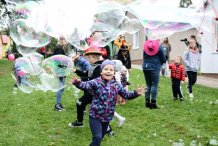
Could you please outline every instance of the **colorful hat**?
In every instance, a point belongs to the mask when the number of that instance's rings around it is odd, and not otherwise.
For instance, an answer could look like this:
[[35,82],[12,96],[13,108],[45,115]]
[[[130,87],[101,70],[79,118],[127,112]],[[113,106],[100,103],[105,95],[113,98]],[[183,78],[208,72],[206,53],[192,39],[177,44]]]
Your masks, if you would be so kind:
[[103,54],[99,48],[89,47],[91,48],[89,48],[84,51],[85,53],[85,55],[92,54],[97,54],[102,55]]
[[115,64],[112,60],[106,59],[106,60],[102,62],[101,67],[102,70],[106,65],[113,65],[115,69]]
[[158,40],[147,40],[144,44],[144,50],[147,55],[152,56],[156,55],[159,50],[159,48],[160,44]]

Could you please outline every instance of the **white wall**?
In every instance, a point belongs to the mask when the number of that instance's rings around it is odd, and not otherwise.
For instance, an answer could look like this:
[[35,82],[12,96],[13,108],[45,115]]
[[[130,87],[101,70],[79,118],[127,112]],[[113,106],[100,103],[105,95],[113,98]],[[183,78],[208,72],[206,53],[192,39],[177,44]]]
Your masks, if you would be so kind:
[[204,30],[202,37],[201,36],[202,52],[203,52],[201,56],[201,72],[204,73],[211,73],[218,74],[218,53],[215,53],[216,48],[217,48],[215,32],[213,33],[209,33],[205,31]]

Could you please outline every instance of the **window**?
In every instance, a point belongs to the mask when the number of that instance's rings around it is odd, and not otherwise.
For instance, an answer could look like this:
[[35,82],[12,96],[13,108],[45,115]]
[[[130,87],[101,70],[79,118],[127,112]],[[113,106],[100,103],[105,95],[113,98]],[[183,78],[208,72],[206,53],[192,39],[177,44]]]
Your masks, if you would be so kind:
[[133,49],[139,49],[139,44],[140,36],[139,38],[140,34],[139,36],[139,30],[135,30],[137,31],[133,32],[133,47],[132,45]]

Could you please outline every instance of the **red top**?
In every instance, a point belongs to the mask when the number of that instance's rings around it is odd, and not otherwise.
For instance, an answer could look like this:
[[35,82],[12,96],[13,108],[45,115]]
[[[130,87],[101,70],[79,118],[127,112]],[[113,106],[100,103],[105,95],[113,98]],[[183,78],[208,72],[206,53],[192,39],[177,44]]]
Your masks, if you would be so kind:
[[174,63],[173,64],[169,64],[169,69],[171,69],[171,78],[176,78],[176,79],[184,81],[185,79],[185,70],[183,65],[178,65]]

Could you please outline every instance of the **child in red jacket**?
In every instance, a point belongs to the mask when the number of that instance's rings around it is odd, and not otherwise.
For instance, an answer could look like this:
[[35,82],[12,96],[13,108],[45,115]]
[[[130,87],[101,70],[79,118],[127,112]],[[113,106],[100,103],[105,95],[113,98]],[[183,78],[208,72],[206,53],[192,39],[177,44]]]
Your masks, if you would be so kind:
[[184,99],[180,84],[180,82],[185,80],[185,70],[183,65],[182,64],[182,58],[181,56],[177,56],[174,61],[174,63],[170,64],[169,63],[169,68],[171,71],[172,87],[173,94],[174,100],[177,100],[178,98],[178,94],[179,96],[181,101],[185,100]]

